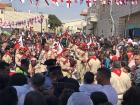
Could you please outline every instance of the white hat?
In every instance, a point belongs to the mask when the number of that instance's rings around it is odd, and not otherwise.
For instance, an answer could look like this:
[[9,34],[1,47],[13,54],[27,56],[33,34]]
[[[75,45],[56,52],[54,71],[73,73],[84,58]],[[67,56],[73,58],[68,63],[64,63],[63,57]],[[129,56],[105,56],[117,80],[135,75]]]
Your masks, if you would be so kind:
[[72,94],[68,100],[67,105],[93,105],[93,103],[89,96],[84,93],[80,92],[76,92]]

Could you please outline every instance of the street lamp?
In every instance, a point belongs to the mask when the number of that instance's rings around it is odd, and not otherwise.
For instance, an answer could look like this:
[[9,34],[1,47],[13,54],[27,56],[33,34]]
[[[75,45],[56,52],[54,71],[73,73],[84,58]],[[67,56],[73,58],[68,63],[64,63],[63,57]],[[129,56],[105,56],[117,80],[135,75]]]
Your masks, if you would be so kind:
[[41,14],[40,18],[41,16],[41,37],[42,35],[42,25],[44,16]]

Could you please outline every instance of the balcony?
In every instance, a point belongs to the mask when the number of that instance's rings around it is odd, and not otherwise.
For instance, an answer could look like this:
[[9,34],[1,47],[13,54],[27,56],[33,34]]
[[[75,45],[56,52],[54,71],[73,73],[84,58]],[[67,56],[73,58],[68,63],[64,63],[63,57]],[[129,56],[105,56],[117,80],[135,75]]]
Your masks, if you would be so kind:
[[87,17],[87,21],[90,22],[97,22],[98,21],[97,16],[96,14],[91,14]]

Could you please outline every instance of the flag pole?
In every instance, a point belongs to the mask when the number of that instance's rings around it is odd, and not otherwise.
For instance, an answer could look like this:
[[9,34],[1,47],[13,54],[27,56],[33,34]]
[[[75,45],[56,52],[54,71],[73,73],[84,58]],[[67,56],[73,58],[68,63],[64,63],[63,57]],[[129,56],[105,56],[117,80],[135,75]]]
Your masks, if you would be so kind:
[[112,14],[113,6],[113,0],[109,1],[111,2],[110,5],[110,15],[112,22],[112,37],[114,35],[115,29],[115,24],[114,19]]

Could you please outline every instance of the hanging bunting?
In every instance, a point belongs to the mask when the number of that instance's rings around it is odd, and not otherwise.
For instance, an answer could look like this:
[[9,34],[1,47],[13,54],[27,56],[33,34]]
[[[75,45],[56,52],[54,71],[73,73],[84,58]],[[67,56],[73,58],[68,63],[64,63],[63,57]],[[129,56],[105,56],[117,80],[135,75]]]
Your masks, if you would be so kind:
[[76,3],[79,1],[75,0],[73,1]]
[[110,5],[111,4],[111,0],[107,0],[107,4]]
[[116,5],[120,5],[120,1],[119,3],[120,0],[115,0]]
[[[125,5],[129,4],[136,5],[138,4],[138,0],[113,0],[113,4],[115,2],[116,5]],[[91,7],[93,5],[91,4],[96,5],[98,0],[86,0],[86,3],[88,7]],[[99,2],[103,5],[110,5],[111,4],[111,0],[99,0]],[[59,2],[64,2],[64,0],[58,0],[60,1],[56,0],[51,0],[53,4],[56,4],[54,5],[59,6]],[[66,4],[68,8],[70,8],[72,1],[72,0],[66,0]],[[40,5],[39,4],[39,0],[35,0],[36,2],[36,6]],[[25,3],[25,0],[20,0],[20,1],[22,4]],[[46,3],[49,7],[49,3],[48,0],[45,0]],[[84,0],[79,0],[80,1],[80,6],[82,4]],[[33,0],[30,0],[30,4],[33,4]],[[77,2],[79,1],[77,0],[73,0],[76,4]],[[13,0],[9,0],[11,1]]]
[[39,0],[36,0],[36,6],[40,5],[39,4]]
[[25,3],[25,0],[20,0],[20,1],[22,4]]
[[67,8],[70,8],[72,2],[70,1],[72,0],[66,0]]
[[93,4],[96,5],[97,1],[98,0],[93,0]]
[[80,4],[84,3],[83,2],[83,0],[80,0]]
[[61,2],[64,2],[64,0],[61,0]]
[[56,5],[57,6],[59,6],[58,1],[56,0],[52,0],[52,3]]
[[137,5],[138,1],[139,0],[132,0],[131,3],[133,5]]
[[107,3],[107,1],[106,0],[102,0],[100,1],[102,5],[106,5]]

